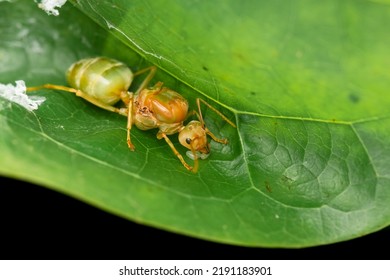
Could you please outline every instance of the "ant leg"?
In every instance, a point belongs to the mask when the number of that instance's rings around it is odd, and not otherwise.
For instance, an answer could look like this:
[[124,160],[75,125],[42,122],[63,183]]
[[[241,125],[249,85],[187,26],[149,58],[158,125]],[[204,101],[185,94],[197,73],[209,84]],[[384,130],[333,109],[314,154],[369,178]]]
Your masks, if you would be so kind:
[[82,98],[87,101],[103,109],[120,114],[126,116],[128,115],[128,109],[126,108],[117,108],[113,106],[109,105],[106,104],[95,98],[88,95],[80,90],[78,90],[73,88],[57,85],[49,84],[45,84],[45,85],[34,87],[28,87],[27,90],[28,92],[43,89],[50,89],[64,91],[73,93],[77,96]]
[[188,112],[186,116],[185,121],[192,116],[195,115],[199,118],[197,119],[200,119],[199,114],[194,110],[192,110]]
[[228,143],[228,140],[226,139],[221,139],[216,137],[211,131],[206,128],[205,129],[206,133],[215,141],[219,143],[226,144]]
[[198,159],[196,153],[194,149],[192,149],[192,151],[194,155],[194,165],[193,167],[186,163],[183,158],[181,154],[177,151],[173,144],[165,133],[160,133],[159,132],[158,137],[160,140],[159,136],[163,137],[174,153],[179,159],[183,165],[186,169],[193,172],[194,173],[196,173],[198,169]]
[[149,83],[154,76],[156,72],[157,69],[156,66],[151,66],[146,68],[145,68],[138,71],[134,73],[134,76],[137,76],[144,73],[145,72],[150,71],[148,75],[145,78],[135,93],[135,95],[137,95],[145,88],[146,88]]
[[[231,126],[236,127],[236,125],[232,122],[225,116],[219,111],[215,108],[213,107],[205,101],[203,99],[197,98],[196,100],[199,112],[199,113],[194,112],[196,113],[202,125],[204,125],[204,121],[202,115],[200,104],[201,101],[204,104],[219,115],[222,119],[229,123]],[[223,144],[227,144],[229,140],[225,139],[220,139],[215,136],[212,132],[205,127],[205,130],[208,135],[215,141]]]
[[131,141],[130,131],[131,131],[133,120],[133,107],[134,97],[132,96],[136,95],[137,96],[149,83],[154,76],[157,70],[156,66],[151,66],[146,68],[145,68],[138,71],[134,73],[134,76],[137,76],[149,71],[149,73],[142,82],[138,89],[137,90],[134,94],[131,92],[122,93],[121,96],[122,101],[127,105],[127,142],[129,149],[133,151],[136,149],[135,148]]
[[228,123],[233,127],[236,128],[236,125],[225,116],[219,111],[215,108],[202,99],[198,98],[196,100],[199,112],[199,118],[202,124],[204,124],[203,118],[202,115],[200,106],[200,102],[202,102],[204,104],[216,113],[224,120]]
[[132,127],[133,118],[132,120],[133,114],[133,94],[132,92],[128,92],[129,96],[128,104],[127,109],[128,107],[128,113],[127,118],[128,116],[127,125],[127,143],[130,150],[134,151],[135,149],[135,148],[131,141],[130,135],[130,131]]

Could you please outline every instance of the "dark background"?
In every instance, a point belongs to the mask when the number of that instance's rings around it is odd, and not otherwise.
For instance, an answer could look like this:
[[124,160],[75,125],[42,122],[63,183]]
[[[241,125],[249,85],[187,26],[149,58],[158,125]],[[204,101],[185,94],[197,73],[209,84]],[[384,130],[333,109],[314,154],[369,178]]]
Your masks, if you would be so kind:
[[354,240],[328,245],[302,249],[273,249],[241,247],[210,242],[180,235],[137,224],[102,211],[79,201],[45,188],[28,183],[0,177],[0,236],[1,240],[0,259],[147,259],[287,259],[389,259],[390,231],[386,229]]

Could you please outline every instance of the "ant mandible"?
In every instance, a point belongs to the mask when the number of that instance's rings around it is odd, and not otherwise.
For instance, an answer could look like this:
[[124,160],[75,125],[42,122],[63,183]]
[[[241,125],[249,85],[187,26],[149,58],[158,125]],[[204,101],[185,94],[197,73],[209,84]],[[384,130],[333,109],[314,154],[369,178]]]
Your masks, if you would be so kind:
[[[186,169],[195,173],[198,169],[198,158],[206,158],[211,151],[207,139],[208,134],[214,141],[224,144],[228,143],[227,139],[219,139],[206,127],[201,111],[200,102],[211,109],[232,126],[237,127],[220,112],[202,99],[198,98],[196,100],[198,111],[188,112],[188,101],[180,94],[164,86],[162,82],[157,82],[152,88],[146,88],[155,74],[157,67],[151,66],[134,73],[123,63],[114,59],[103,57],[96,57],[79,60],[70,66],[66,75],[70,87],[50,84],[34,87],[28,87],[26,91],[36,91],[44,88],[71,92],[93,104],[106,110],[127,116],[127,145],[133,152],[135,148],[131,141],[130,131],[134,123],[140,130],[146,130],[158,128],[157,139],[164,138],[167,143]],[[192,152],[188,156],[194,160],[194,166],[189,166],[167,136],[178,133],[179,142]],[[150,71],[134,94],[128,91],[134,77],[144,73]],[[192,114],[197,115],[199,121],[193,120],[184,126],[184,121]],[[121,99],[125,105],[123,109],[114,106]]]

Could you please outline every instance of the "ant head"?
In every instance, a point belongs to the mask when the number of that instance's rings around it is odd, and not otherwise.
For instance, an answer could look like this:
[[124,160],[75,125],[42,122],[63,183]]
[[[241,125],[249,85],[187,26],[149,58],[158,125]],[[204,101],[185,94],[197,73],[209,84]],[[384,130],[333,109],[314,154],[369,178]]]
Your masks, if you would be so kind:
[[207,137],[206,130],[204,126],[201,122],[197,121],[190,121],[179,133],[179,142],[185,147],[190,150],[194,153],[199,152],[203,154],[209,154],[210,150],[209,149],[209,145],[207,141]]

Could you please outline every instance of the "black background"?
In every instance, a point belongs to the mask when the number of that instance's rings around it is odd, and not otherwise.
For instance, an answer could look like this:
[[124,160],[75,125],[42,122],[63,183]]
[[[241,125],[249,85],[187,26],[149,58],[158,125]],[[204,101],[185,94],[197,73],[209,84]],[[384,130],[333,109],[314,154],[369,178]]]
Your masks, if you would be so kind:
[[102,211],[84,203],[48,189],[27,183],[0,177],[0,236],[1,240],[0,259],[147,259],[277,259],[389,259],[388,249],[390,233],[387,229],[349,241],[328,245],[302,249],[281,249],[251,248],[221,244],[184,236],[137,224]]

